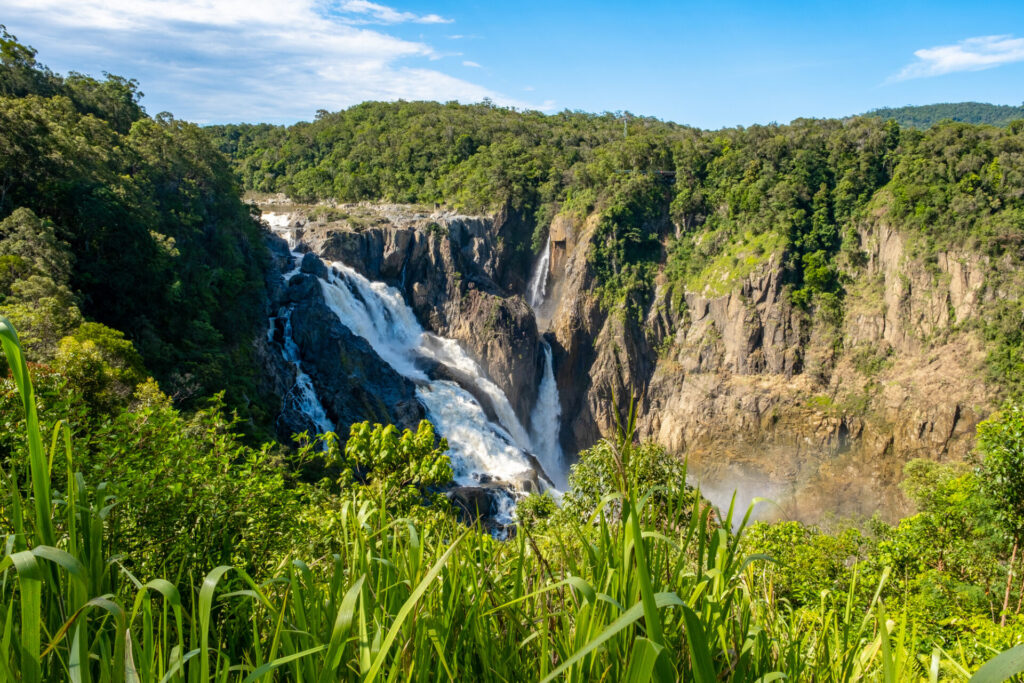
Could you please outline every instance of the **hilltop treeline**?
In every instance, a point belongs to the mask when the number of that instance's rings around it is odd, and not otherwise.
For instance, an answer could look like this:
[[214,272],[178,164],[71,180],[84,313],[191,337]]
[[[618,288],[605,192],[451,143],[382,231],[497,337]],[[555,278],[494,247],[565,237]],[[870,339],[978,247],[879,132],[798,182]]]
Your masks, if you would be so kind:
[[1006,126],[1014,121],[1024,119],[1024,106],[1001,105],[973,102],[961,102],[926,105],[881,108],[870,111],[866,115],[896,121],[899,125],[910,128],[925,129],[943,121],[952,121],[966,123]]

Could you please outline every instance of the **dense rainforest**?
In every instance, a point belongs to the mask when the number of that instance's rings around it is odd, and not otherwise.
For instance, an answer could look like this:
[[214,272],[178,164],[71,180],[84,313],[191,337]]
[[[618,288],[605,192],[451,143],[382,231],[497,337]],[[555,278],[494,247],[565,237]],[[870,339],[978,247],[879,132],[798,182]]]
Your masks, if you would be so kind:
[[[264,333],[265,232],[239,194],[284,192],[296,200],[415,202],[514,213],[531,229],[512,249],[532,256],[556,216],[593,216],[596,238],[588,254],[602,307],[630,320],[646,314],[658,287],[717,286],[771,253],[783,253],[788,298],[807,317],[844,315],[843,259],[855,258],[853,223],[882,203],[919,236],[914,248],[927,259],[954,241],[998,258],[1019,258],[1024,232],[1024,128],[943,124],[919,133],[872,117],[708,132],[633,116],[520,113],[485,104],[369,103],[288,128],[244,125],[203,128],[142,110],[135,82],[117,77],[57,76],[35,62],[35,53],[4,31],[0,39],[0,333],[9,372],[0,385],[0,523],[5,539],[0,568],[0,677],[11,680],[659,680],[963,680],[1004,649],[999,671],[1015,670],[1024,633],[1024,586],[1018,584],[1024,516],[1024,410],[1012,401],[980,426],[972,462],[910,461],[902,487],[917,512],[900,522],[750,523],[745,509],[716,509],[686,482],[685,462],[637,435],[634,414],[623,410],[617,429],[579,455],[562,501],[536,493],[518,503],[519,525],[502,541],[451,507],[441,492],[452,476],[445,443],[426,420],[414,431],[362,422],[325,435],[298,434],[298,447],[256,442],[271,409],[258,394],[252,339]],[[1000,298],[980,332],[989,342],[988,380],[1011,400],[1024,388],[1020,301]]]
[[[96,392],[119,391],[127,379],[137,377],[143,365],[177,401],[187,403],[227,388],[232,405],[245,408],[258,403],[252,377],[251,336],[262,306],[262,245],[259,226],[239,197],[230,167],[198,127],[164,114],[151,118],[142,111],[136,82],[111,75],[101,81],[75,72],[63,78],[36,64],[34,52],[3,32],[0,127],[0,297],[5,312],[18,327],[33,359],[81,366],[102,357],[117,370],[92,379]],[[122,333],[133,342],[134,351],[122,353]]]

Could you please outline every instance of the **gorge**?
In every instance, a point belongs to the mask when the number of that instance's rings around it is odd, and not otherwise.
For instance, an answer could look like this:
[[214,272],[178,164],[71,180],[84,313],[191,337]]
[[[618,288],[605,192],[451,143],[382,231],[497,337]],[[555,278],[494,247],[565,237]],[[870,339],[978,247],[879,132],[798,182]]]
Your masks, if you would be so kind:
[[[631,395],[636,397],[641,438],[652,438],[688,463],[706,496],[725,506],[735,490],[742,506],[761,496],[776,504],[759,507],[763,516],[817,520],[830,515],[899,515],[904,509],[898,488],[903,463],[916,456],[957,461],[970,453],[975,425],[995,403],[995,392],[972,379],[984,373],[985,352],[968,324],[996,294],[983,288],[986,271],[1006,267],[965,251],[941,253],[931,269],[907,251],[906,238],[880,218],[860,227],[858,256],[849,260],[848,314],[840,329],[806,319],[785,299],[780,251],[762,250],[748,271],[730,281],[720,274],[680,293],[667,284],[657,285],[654,302],[643,321],[600,310],[587,257],[597,221],[557,219],[535,259],[513,262],[499,246],[515,222],[499,216],[471,216],[413,206],[373,203],[304,205],[273,196],[262,206],[264,219],[289,245],[271,240],[276,265],[268,277],[272,318],[283,322],[261,355],[280,387],[292,382],[311,411],[286,402],[278,421],[279,436],[322,430],[323,420],[309,390],[322,397],[330,425],[345,425],[367,419],[412,428],[424,416],[449,440],[458,486],[487,486],[503,515],[509,512],[507,493],[565,487],[571,456],[614,430],[615,410],[624,411]],[[838,358],[831,341],[838,333],[856,353]]]
[[[286,294],[271,305],[271,333],[268,338],[275,373],[282,374],[291,362],[294,385],[286,392],[278,428],[283,439],[301,431],[313,434],[339,430],[337,425],[356,422],[364,416],[378,418],[412,429],[419,418],[427,417],[448,443],[456,485],[477,488],[489,495],[488,516],[500,525],[511,524],[515,495],[547,489],[559,496],[554,481],[565,487],[567,466],[561,454],[558,389],[554,382],[549,345],[532,338],[533,346],[516,350],[518,357],[541,355],[543,359],[535,399],[523,394],[517,404],[534,406],[521,420],[504,392],[456,341],[424,330],[399,289],[379,281],[374,282],[343,262],[322,263],[306,241],[307,224],[304,215],[265,212],[262,219],[286,244],[270,242],[278,257],[278,273],[268,275],[273,287]],[[369,396],[403,395],[401,403],[383,405],[384,415],[344,412],[330,401],[326,410],[318,395],[336,395],[338,378],[325,368],[318,346],[303,341],[324,331],[301,322],[298,334],[293,328],[294,307],[326,307],[344,330],[370,346],[359,351],[380,373],[371,373],[379,379],[360,376]],[[344,358],[353,353],[347,345],[330,350]],[[415,284],[404,282],[409,264],[402,263],[399,286]],[[322,234],[326,241],[338,237],[329,227]],[[460,217],[445,220],[445,230],[460,222]],[[411,386],[418,407],[408,400]],[[309,366],[313,379],[302,367]]]

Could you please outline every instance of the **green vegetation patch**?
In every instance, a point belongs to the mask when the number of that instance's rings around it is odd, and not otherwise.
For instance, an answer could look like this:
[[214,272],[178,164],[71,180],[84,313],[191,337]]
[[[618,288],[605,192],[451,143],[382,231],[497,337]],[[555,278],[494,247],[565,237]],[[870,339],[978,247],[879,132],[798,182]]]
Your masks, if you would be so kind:
[[687,279],[686,286],[689,291],[699,292],[707,296],[718,296],[727,294],[740,286],[751,273],[774,257],[780,261],[786,246],[786,237],[772,230],[757,235],[747,232],[737,239],[731,240],[726,248],[698,273],[692,275]]

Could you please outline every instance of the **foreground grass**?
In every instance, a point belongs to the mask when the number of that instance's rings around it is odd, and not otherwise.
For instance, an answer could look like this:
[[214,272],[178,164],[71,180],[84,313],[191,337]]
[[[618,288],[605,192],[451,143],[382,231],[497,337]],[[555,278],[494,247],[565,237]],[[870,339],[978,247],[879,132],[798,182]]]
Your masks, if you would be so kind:
[[[621,492],[607,498],[590,520],[523,527],[511,541],[500,542],[441,513],[400,518],[379,501],[353,493],[330,510],[336,554],[307,561],[289,560],[261,577],[231,566],[215,567],[199,585],[176,585],[161,578],[132,576],[118,554],[118,540],[106,523],[113,504],[101,484],[93,485],[75,470],[70,432],[61,424],[46,442],[40,432],[32,386],[14,329],[0,319],[0,337],[21,397],[27,421],[27,462],[1,474],[6,489],[0,500],[0,518],[10,525],[0,564],[0,680],[142,681],[379,680],[755,681],[956,680],[970,675],[955,657],[918,641],[905,615],[888,615],[877,593],[866,609],[856,607],[853,587],[848,594],[823,593],[817,610],[792,611],[753,577],[769,558],[740,554],[745,518],[734,524],[732,509],[720,520],[708,505],[684,491],[658,497],[658,510],[629,476],[633,448],[628,425],[616,445]],[[1016,669],[1004,658],[986,679],[984,671],[975,680],[1002,680]],[[67,491],[51,490],[53,468],[66,469]]]

